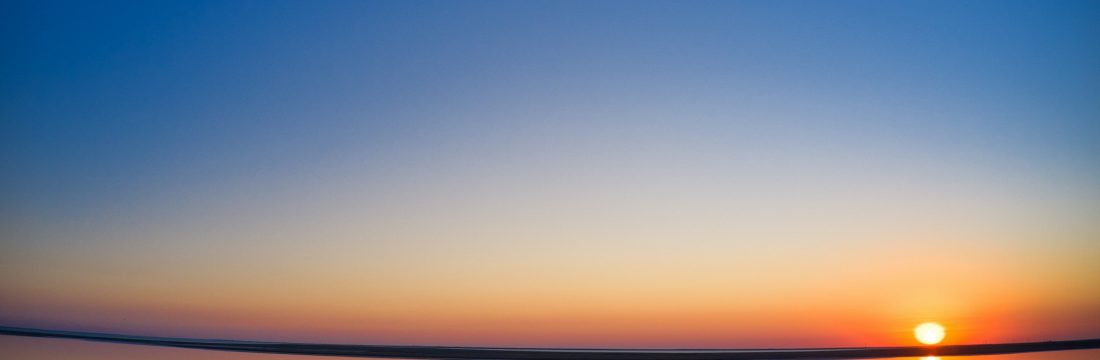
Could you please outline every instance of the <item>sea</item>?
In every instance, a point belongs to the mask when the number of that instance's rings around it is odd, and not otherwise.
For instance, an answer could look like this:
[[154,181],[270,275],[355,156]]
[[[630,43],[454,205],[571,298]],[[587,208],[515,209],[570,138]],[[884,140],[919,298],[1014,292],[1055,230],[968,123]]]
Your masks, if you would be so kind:
[[[9,336],[0,336],[0,359],[39,360],[114,360],[125,359],[192,360],[196,359],[215,360],[312,360],[364,359],[345,357],[265,354],[187,349],[151,346],[94,342],[79,340],[36,338]],[[1100,350],[1072,350],[1064,351],[1003,355],[952,357],[935,357],[891,358],[909,360],[1100,360]]]

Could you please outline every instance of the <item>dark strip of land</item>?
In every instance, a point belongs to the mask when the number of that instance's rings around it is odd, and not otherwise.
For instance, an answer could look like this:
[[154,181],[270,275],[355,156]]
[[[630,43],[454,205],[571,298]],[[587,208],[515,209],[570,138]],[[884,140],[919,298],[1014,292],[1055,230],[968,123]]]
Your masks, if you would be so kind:
[[580,349],[411,346],[323,344],[247,341],[155,337],[0,326],[0,335],[53,338],[199,349],[280,354],[389,358],[430,359],[496,359],[500,360],[529,359],[537,360],[570,359],[710,360],[761,359],[844,359],[937,356],[957,356],[984,355],[1100,348],[1100,338],[1090,339],[1036,342],[931,346],[836,348],[742,349],[675,349],[661,350],[639,349]]

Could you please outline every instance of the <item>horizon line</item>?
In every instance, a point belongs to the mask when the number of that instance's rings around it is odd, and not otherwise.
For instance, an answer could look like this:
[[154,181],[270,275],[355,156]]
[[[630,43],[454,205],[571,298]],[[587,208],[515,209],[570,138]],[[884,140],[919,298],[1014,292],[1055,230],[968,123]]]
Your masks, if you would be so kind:
[[63,339],[196,349],[277,354],[378,358],[538,360],[569,359],[720,360],[759,359],[846,359],[939,356],[968,356],[1092,349],[1100,349],[1100,338],[1030,342],[949,345],[811,348],[670,349],[583,348],[466,347],[462,346],[400,345],[367,345],[283,342],[165,337],[0,326],[0,335]]

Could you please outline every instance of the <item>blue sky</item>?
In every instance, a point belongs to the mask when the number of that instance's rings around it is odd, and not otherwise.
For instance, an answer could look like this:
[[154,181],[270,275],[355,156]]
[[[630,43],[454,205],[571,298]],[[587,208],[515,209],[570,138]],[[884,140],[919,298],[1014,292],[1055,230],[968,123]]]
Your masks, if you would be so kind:
[[[612,107],[660,107],[661,102],[698,101],[702,106],[790,110],[796,127],[868,132],[867,138],[898,138],[916,152],[960,152],[960,156],[1027,157],[1028,161],[1087,165],[1095,152],[1097,87],[1096,4],[1065,2],[949,2],[915,3],[829,2],[648,2],[644,3],[368,2],[173,2],[108,4],[15,2],[5,5],[4,114],[10,186],[5,191],[34,208],[81,213],[109,198],[125,203],[163,191],[193,191],[192,186],[217,186],[241,177],[312,171],[309,164],[340,157],[367,162],[393,148],[433,146],[429,133],[437,129],[447,138],[468,137],[490,121],[521,122],[525,119],[457,119],[448,115],[449,107],[474,106],[489,109],[510,106],[508,97],[549,98],[566,104],[572,95]],[[606,120],[627,128],[633,124],[628,116]],[[688,112],[683,127],[696,125]]]
[[[48,323],[52,312],[11,305],[49,297],[78,310],[81,302],[120,303],[115,294],[146,291],[148,305],[177,296],[159,283],[175,281],[202,288],[236,289],[257,278],[269,286],[186,304],[187,311],[210,311],[252,293],[293,304],[269,291],[285,276],[299,276],[304,289],[310,278],[332,278],[332,287],[314,291],[337,297],[357,282],[349,274],[388,276],[423,286],[460,272],[486,287],[540,293],[507,274],[542,274],[530,266],[571,269],[548,277],[548,283],[627,277],[665,254],[683,269],[650,275],[658,288],[747,281],[709,277],[685,284],[681,280],[699,274],[767,273],[807,298],[825,280],[801,279],[780,265],[791,260],[846,279],[855,290],[895,294],[815,254],[847,248],[858,263],[905,279],[911,271],[873,260],[891,256],[917,261],[933,248],[966,257],[968,265],[945,265],[913,286],[937,294],[926,309],[980,309],[983,299],[1008,297],[997,284],[977,288],[965,281],[1024,275],[1021,286],[1049,296],[996,308],[1031,314],[1050,308],[1095,309],[1100,299],[1069,294],[1096,294],[1096,217],[1100,212],[1100,4],[1088,1],[907,1],[533,2],[229,1],[87,2],[5,1],[0,12],[0,138],[2,142],[0,223],[4,224],[3,289],[13,295],[7,317]],[[418,285],[376,285],[391,293],[417,299]],[[764,285],[758,303],[789,297],[779,285]],[[639,287],[592,291],[610,303]],[[737,259],[751,249],[759,254],[748,262],[719,265],[719,253]],[[360,264],[359,253],[382,254],[380,264]],[[1032,323],[1032,329],[1071,333],[1075,330]],[[59,270],[20,278],[50,264]],[[249,249],[273,248],[257,256]]]

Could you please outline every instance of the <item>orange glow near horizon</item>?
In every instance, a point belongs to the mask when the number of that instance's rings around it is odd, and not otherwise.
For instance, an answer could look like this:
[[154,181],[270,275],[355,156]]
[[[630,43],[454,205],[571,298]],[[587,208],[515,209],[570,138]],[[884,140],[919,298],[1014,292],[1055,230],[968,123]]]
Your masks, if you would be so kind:
[[914,347],[913,355],[945,354],[944,347],[918,345],[913,327],[931,320],[943,327],[915,334],[927,344],[1011,343],[1100,337],[1100,1],[1011,2],[893,1],[293,1],[132,1],[128,2],[0,0],[0,325],[156,336],[327,343],[509,347],[682,348]]
[[[933,318],[952,330],[951,343],[969,343],[1072,338],[1095,331],[1097,324],[1079,321],[1094,308],[1087,303],[1060,309],[1054,304],[1073,304],[1062,289],[1004,264],[982,260],[977,251],[938,255],[946,269],[930,273],[912,270],[918,256],[900,257],[902,253],[922,254],[920,248],[881,249],[858,258],[804,258],[805,273],[765,263],[730,263],[714,251],[680,255],[639,246],[622,250],[610,264],[548,249],[522,263],[505,257],[456,257],[432,256],[434,263],[423,267],[403,267],[393,263],[361,262],[354,253],[331,251],[322,258],[265,255],[278,267],[264,266],[264,259],[224,261],[214,255],[206,259],[213,269],[236,268],[236,272],[222,274],[199,267],[184,271],[151,266],[143,273],[131,268],[133,259],[119,259],[114,267],[62,274],[44,273],[34,279],[8,279],[5,293],[0,310],[9,322],[163,335],[332,342],[463,345],[620,347],[720,347],[883,346],[913,343],[913,324]],[[417,259],[396,246],[387,249],[394,259]],[[1011,286],[987,279],[1007,274],[1019,275]],[[853,262],[877,271],[864,271],[840,265]],[[86,261],[75,257],[66,263],[78,267]],[[571,267],[554,267],[555,263],[569,263]]]

